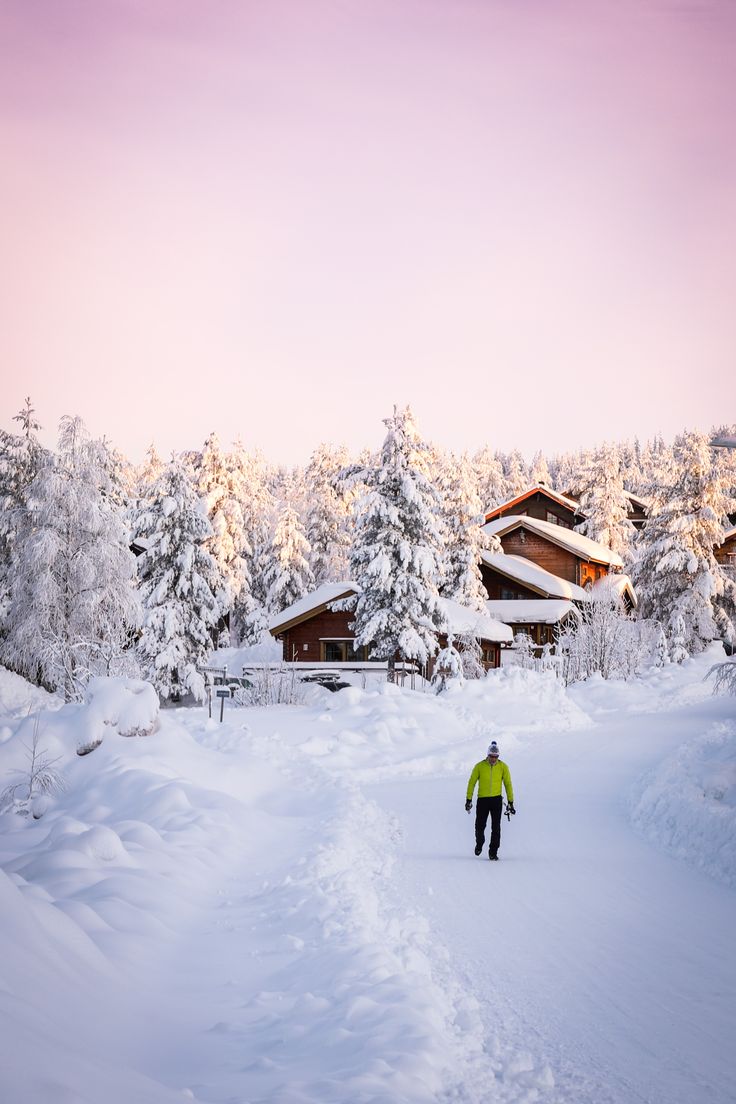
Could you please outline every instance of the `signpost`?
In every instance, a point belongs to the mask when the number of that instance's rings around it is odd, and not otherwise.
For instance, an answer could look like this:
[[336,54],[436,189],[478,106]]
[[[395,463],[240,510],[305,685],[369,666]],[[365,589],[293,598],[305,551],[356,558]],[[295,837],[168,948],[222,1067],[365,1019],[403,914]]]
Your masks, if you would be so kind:
[[229,687],[216,687],[216,695],[220,700],[220,721],[222,724],[224,712],[224,701],[231,696]]

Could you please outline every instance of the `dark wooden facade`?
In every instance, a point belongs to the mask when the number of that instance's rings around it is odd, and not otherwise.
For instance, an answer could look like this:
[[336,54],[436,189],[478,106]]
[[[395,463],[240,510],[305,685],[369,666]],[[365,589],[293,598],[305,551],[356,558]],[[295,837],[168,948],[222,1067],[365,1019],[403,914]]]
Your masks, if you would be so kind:
[[500,517],[525,515],[570,529],[584,520],[584,516],[552,492],[542,487],[535,487],[486,513],[486,522]]
[[283,660],[290,662],[309,662],[307,663],[362,661],[367,660],[367,649],[361,647],[356,654],[353,646],[354,633],[349,627],[354,615],[350,612],[323,610],[315,611],[313,616],[303,620],[279,634],[283,648]]
[[732,568],[736,573],[736,529],[728,534],[724,543],[715,549],[715,557],[718,562],[725,567]]
[[483,584],[490,600],[499,600],[537,599],[541,596],[538,591],[534,591],[515,580],[509,578],[485,564],[481,562],[480,568]]
[[596,563],[581,557],[522,525],[500,537],[504,552],[525,558],[560,578],[583,587],[608,574],[608,565]]
[[[278,634],[277,638],[282,641],[282,655],[285,662],[302,662],[312,664],[335,662],[368,662],[368,647],[354,648],[354,632],[349,626],[354,616],[352,612],[332,611],[323,608],[318,610],[311,616],[307,616]],[[487,669],[500,667],[500,644],[495,641],[481,640],[482,664]],[[440,648],[447,647],[447,636],[439,633],[438,642]],[[397,661],[403,658],[397,654]]]

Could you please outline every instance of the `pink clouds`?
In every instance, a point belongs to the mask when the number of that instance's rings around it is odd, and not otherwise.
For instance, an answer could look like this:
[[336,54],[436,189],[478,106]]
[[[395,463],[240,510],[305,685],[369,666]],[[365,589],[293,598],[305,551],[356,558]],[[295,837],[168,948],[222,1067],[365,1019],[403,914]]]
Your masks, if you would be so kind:
[[[1,12],[0,131],[7,167],[0,181],[2,327],[3,425],[29,389],[47,425],[71,409],[138,456],[152,437],[165,449],[192,446],[215,427],[224,439],[239,433],[280,460],[304,459],[318,439],[339,437],[358,447],[374,440],[393,401],[412,401],[424,431],[452,447],[544,447],[720,419],[736,401],[732,364],[736,242],[735,86],[731,72],[736,16],[728,4],[344,3],[101,3],[5,4]],[[590,369],[608,382],[606,402],[589,389]],[[525,379],[523,401],[511,383]]]

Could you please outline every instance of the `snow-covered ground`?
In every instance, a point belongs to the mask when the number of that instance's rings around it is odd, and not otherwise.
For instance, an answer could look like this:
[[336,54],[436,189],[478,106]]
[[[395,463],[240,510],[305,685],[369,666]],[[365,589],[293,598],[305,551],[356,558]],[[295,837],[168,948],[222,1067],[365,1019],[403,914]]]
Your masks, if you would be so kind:
[[[396,1104],[400,1101],[690,1104],[733,1100],[736,981],[733,929],[736,912],[736,699],[713,696],[703,678],[715,653],[628,684],[596,681],[565,690],[553,678],[509,667],[438,697],[394,688],[310,689],[306,705],[227,710],[222,725],[201,707],[162,710],[151,735],[131,738],[101,687],[89,706],[65,706],[0,670],[0,790],[23,768],[39,709],[39,746],[54,757],[67,785],[38,821],[7,813],[0,818],[0,1097],[13,1104],[157,1104],[187,1100],[210,1104]],[[512,770],[518,815],[503,827],[500,863],[474,858],[472,820],[463,810],[468,773],[493,736]],[[76,756],[92,730],[105,738],[92,754]]]

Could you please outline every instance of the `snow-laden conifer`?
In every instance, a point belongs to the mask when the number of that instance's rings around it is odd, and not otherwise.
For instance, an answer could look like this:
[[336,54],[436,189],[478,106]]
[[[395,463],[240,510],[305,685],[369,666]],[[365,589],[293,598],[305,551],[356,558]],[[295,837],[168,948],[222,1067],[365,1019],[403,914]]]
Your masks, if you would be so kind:
[[617,447],[605,444],[597,449],[583,471],[577,487],[581,513],[585,514],[585,520],[576,527],[577,531],[602,544],[626,560],[630,558],[631,546],[635,531],[629,516],[631,505],[624,487],[624,473]]
[[223,452],[216,434],[212,432],[206,440],[196,472],[196,490],[203,501],[212,530],[208,548],[217,565],[220,582],[215,594],[221,617],[229,621],[230,614],[244,587],[249,586],[245,554],[250,551],[245,534],[241,504],[235,492],[233,475],[227,454]]
[[530,476],[524,459],[519,449],[514,449],[505,459],[504,470],[506,481],[506,490],[508,499],[515,498],[529,488]]
[[552,488],[552,478],[547,461],[541,450],[535,453],[532,461],[530,473],[530,481],[533,486],[540,485]]
[[360,588],[355,607],[354,631],[357,645],[368,645],[370,657],[388,660],[388,679],[394,681],[396,655],[424,664],[437,648],[437,632],[443,628],[443,618],[438,595],[440,569],[439,497],[429,481],[426,466],[427,447],[419,436],[409,407],[384,420],[388,431],[381,450],[378,466],[359,473],[367,489],[358,505],[354,542],[351,555],[351,577]]
[[257,644],[267,629],[269,617],[267,605],[268,593],[266,577],[270,563],[276,507],[270,484],[268,467],[260,452],[248,453],[240,441],[236,441],[231,456],[231,471],[234,495],[239,503],[243,519],[245,574],[247,585],[242,588],[234,606],[232,623],[234,638],[238,644]]
[[[631,571],[639,598],[639,616],[657,620],[664,627],[670,641],[690,654],[698,653],[711,641],[720,637],[731,642],[736,641],[736,583],[717,561],[714,552],[724,539],[724,522],[735,505],[724,484],[719,462],[703,433],[691,432],[680,435],[676,440],[669,470],[660,469],[660,481],[649,488],[650,506],[649,515],[637,541],[638,557]],[[673,648],[671,658],[677,662]]]
[[501,544],[497,537],[490,537],[482,528],[485,518],[467,457],[456,458],[450,455],[435,477],[435,484],[440,494],[443,544],[442,551],[442,570],[439,588],[440,595],[475,610],[484,611],[488,595],[483,584],[480,568],[480,549],[492,547],[494,551],[501,551]]
[[267,588],[267,606],[271,614],[277,614],[301,598],[314,588],[314,578],[309,562],[309,547],[300,518],[292,506],[287,502],[282,509],[276,524],[273,540],[271,562],[267,570],[265,581]]
[[221,577],[215,561],[207,548],[212,532],[204,505],[180,460],[175,458],[162,471],[136,519],[136,536],[143,539],[147,549],[138,559],[141,598],[143,606],[143,625],[137,649],[144,675],[156,688],[162,699],[177,699],[187,692],[202,701],[206,685],[196,666],[206,663],[220,611],[214,592],[221,586]]
[[481,510],[485,513],[504,502],[507,498],[507,486],[502,464],[498,454],[491,451],[490,447],[486,446],[474,454],[473,463],[478,495],[481,505]]
[[348,578],[351,538],[352,496],[347,493],[339,475],[348,466],[348,455],[345,446],[337,449],[322,443],[312,454],[305,475],[305,482],[308,493],[306,517],[306,534],[310,549],[310,562],[316,586],[332,581],[339,581]]
[[79,696],[91,674],[119,671],[130,632],[139,621],[139,604],[132,585],[134,566],[126,523],[111,491],[104,447],[90,438],[80,418],[65,417],[61,421],[57,456],[48,456],[27,490],[27,505],[17,539],[13,564],[7,638],[3,650],[4,662],[22,674],[64,694],[67,701]]

